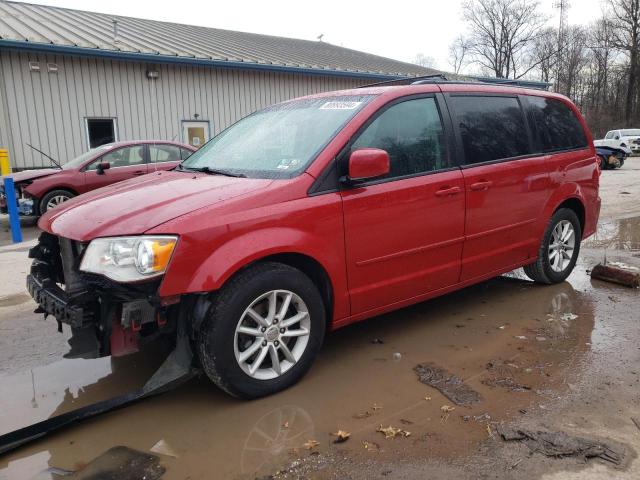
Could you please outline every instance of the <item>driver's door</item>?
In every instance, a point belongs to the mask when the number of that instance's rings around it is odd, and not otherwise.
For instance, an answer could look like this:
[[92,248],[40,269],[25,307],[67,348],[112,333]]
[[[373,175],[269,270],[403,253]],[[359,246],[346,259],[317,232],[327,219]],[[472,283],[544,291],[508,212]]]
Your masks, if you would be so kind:
[[[146,145],[134,145],[110,151],[97,159],[87,166],[84,172],[85,180],[85,191],[89,191],[118,182],[142,175],[147,174],[147,152]],[[111,166],[101,172],[98,168],[98,164],[108,162]]]
[[463,176],[448,151],[447,138],[435,96],[429,96],[399,101],[385,109],[359,135],[346,154],[356,149],[370,147],[386,150],[390,158],[390,173],[385,177],[342,190],[346,246],[347,270],[351,302],[352,315],[374,311],[459,282],[464,235],[465,193]]

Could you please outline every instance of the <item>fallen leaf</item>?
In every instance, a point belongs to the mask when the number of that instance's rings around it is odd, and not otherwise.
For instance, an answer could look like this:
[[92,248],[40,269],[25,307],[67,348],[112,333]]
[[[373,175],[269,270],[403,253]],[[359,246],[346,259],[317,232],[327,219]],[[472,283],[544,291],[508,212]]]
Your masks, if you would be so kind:
[[386,439],[393,438],[399,435],[405,437],[411,436],[411,433],[402,429],[393,427],[394,426],[389,426],[384,429],[381,424],[376,431],[384,434]]
[[363,448],[369,451],[379,451],[380,449],[380,445],[374,442],[363,441]]
[[372,415],[371,412],[367,411],[360,413],[358,413],[353,415],[353,418],[357,419],[361,419],[370,417]]
[[281,426],[286,429],[289,428],[289,423],[288,421],[286,422]]
[[346,431],[342,430],[338,430],[336,433],[332,433],[333,436],[337,437],[334,441],[334,443],[342,443],[348,440],[350,436],[350,433]]
[[378,406],[378,405],[374,403],[372,407],[373,410],[375,411],[383,408],[381,407],[383,406]]
[[427,401],[430,401],[432,398],[429,396],[427,396],[423,398]]
[[303,448],[304,447],[309,450],[311,450],[319,445],[319,444],[320,443],[315,440],[308,440],[307,442],[303,444]]
[[447,421],[449,417],[451,412],[455,411],[455,407],[447,405],[443,405],[441,408],[442,415],[441,416],[441,422],[443,423]]

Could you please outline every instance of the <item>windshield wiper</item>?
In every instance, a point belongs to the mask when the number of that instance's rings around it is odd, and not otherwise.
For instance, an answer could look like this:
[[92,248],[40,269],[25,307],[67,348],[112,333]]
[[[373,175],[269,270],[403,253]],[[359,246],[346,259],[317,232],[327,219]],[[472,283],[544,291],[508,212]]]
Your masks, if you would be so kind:
[[193,171],[205,173],[213,175],[222,175],[231,177],[242,178],[246,178],[246,174],[234,173],[226,170],[216,169],[206,166],[202,167],[196,168],[188,168],[188,170]]

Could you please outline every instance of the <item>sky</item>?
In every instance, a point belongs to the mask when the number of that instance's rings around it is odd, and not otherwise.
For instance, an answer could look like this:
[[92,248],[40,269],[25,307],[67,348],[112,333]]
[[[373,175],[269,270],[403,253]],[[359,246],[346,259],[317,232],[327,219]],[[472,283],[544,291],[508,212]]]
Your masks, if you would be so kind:
[[[390,2],[335,0],[306,1],[282,0],[182,0],[178,1],[159,0],[32,0],[28,3],[34,3],[188,24],[312,40],[322,34],[325,42],[412,63],[418,53],[434,58],[436,68],[449,71],[448,47],[459,34],[464,32],[464,25],[461,19],[461,0],[433,0]],[[602,16],[603,0],[572,0],[568,15],[569,24],[587,24]],[[557,0],[540,0],[541,11],[549,16],[549,24],[558,24],[558,11],[552,7]]]

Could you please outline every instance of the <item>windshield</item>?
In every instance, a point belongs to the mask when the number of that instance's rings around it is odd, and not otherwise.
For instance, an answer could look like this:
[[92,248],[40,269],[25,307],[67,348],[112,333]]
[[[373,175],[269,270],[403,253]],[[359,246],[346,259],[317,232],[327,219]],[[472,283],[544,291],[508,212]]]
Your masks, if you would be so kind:
[[113,145],[107,144],[90,150],[71,160],[67,162],[62,165],[62,169],[65,170],[79,168],[84,162],[97,155],[101,152],[104,153],[113,148]]
[[213,173],[226,173],[253,178],[290,178],[302,172],[335,135],[373,96],[368,94],[296,100],[273,106],[255,113],[239,121],[215,137],[181,164],[182,169],[209,171]]
[[621,130],[622,137],[623,136],[640,136],[640,129],[624,129],[626,130]]

